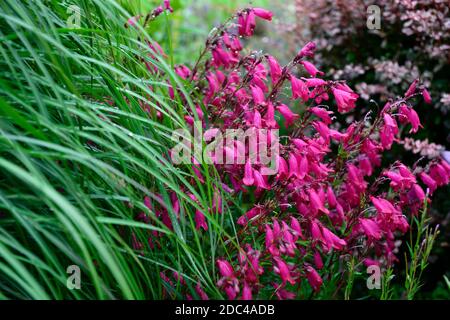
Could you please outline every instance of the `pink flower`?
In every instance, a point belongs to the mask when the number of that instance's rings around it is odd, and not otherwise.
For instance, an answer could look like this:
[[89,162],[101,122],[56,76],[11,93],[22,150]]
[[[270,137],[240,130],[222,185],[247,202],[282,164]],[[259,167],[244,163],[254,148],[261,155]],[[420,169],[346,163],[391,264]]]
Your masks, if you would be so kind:
[[291,80],[292,98],[295,99],[301,98],[305,103],[309,98],[309,92],[307,87],[305,83],[301,80],[292,75],[291,74],[290,82]]
[[253,170],[253,175],[256,187],[260,189],[270,189],[270,187],[265,180],[261,173],[257,170]]
[[437,189],[437,185],[436,181],[431,178],[427,173],[423,172],[419,174],[419,175],[424,184],[430,189],[430,194],[431,194]]
[[273,14],[271,11],[261,8],[252,8],[252,10],[256,16],[265,20],[271,21],[272,19]]
[[370,198],[376,209],[379,213],[387,214],[394,213],[399,213],[399,212],[392,204],[392,203],[385,199],[371,196]]
[[323,241],[323,238],[321,230],[320,223],[316,219],[311,222],[311,234],[313,239],[319,241]]
[[405,94],[405,98],[406,98],[412,95],[416,92],[417,86],[419,80],[417,79],[413,81],[408,89]]
[[422,95],[424,99],[425,103],[430,104],[432,103],[432,99],[430,94],[427,89],[424,88],[422,91]]
[[355,103],[359,96],[359,95],[353,92],[348,86],[340,84],[339,84],[332,88],[332,92],[336,100],[336,102],[338,107],[338,111],[341,113],[347,112],[355,108]]
[[307,61],[302,61],[301,63],[304,67],[307,72],[313,77],[317,77],[315,76],[318,74],[322,76],[324,74],[323,72],[318,70],[313,64]]
[[251,168],[250,160],[247,160],[246,165],[245,163],[244,174],[243,183],[248,186],[250,186],[254,184],[253,171],[252,166]]
[[197,294],[200,298],[200,299],[205,300],[209,300],[209,298],[208,296],[204,291],[201,286],[200,282],[197,282],[196,287],[195,285],[195,290]]
[[265,211],[260,207],[256,206],[245,213],[243,216],[239,217],[239,218],[237,221],[238,224],[243,226],[247,224],[248,222],[249,221],[255,217],[262,214]]
[[417,200],[420,204],[420,205],[424,203],[424,201],[426,198],[426,196],[423,190],[418,184],[414,184],[409,193],[408,194],[408,195]]
[[203,228],[205,231],[208,230],[208,226],[206,222],[205,216],[204,215],[201,211],[197,210],[196,210],[194,219],[196,224],[196,229],[199,230],[197,229]]
[[421,123],[420,125],[420,120],[415,110],[406,106],[405,104],[402,104],[399,108],[400,113],[407,118],[412,127],[409,133],[415,133],[418,131],[419,127],[422,127]]
[[324,203],[323,198],[322,200],[314,189],[310,189],[309,192],[310,207],[312,212],[315,214],[316,214],[320,211],[321,211],[326,214],[329,214],[329,212],[327,208],[326,209]]
[[268,128],[272,129],[273,128],[278,128],[278,125],[275,119],[275,109],[272,103],[270,101],[267,106],[267,112],[265,116],[265,123],[267,127]]
[[290,292],[283,288],[280,288],[281,286],[277,284],[273,284],[277,297],[280,300],[286,300],[293,299],[297,296],[294,293]]
[[217,264],[219,269],[220,274],[221,272],[222,277],[233,277],[234,275],[234,271],[232,267],[228,261],[224,260],[217,260]]
[[293,123],[299,118],[299,115],[296,114],[291,111],[288,106],[284,105],[285,104],[281,104],[277,106],[276,105],[276,110],[279,111],[284,118],[285,120],[285,126],[288,127]]
[[403,190],[410,189],[415,182],[416,184],[416,180],[415,177],[404,165],[400,165],[399,168],[399,173],[392,171],[388,171],[383,174],[384,176],[388,177],[391,181],[390,186],[395,190]]
[[381,238],[382,234],[381,230],[378,225],[374,220],[370,219],[360,218],[359,221],[362,228],[364,232],[369,238],[373,239],[378,240]]
[[313,256],[315,265],[316,265],[317,269],[321,270],[323,267],[323,263],[322,258],[319,252],[317,251],[316,250]]
[[298,178],[300,177],[299,166],[298,164],[296,155],[293,153],[291,153],[290,152],[288,161],[289,165],[289,177],[294,177]]
[[389,114],[385,113],[384,113],[383,117],[384,121],[384,125],[380,131],[380,137],[381,143],[384,149],[390,149],[395,138],[395,136],[398,132],[398,127],[396,121]]
[[175,68],[175,71],[181,78],[186,79],[189,77],[191,72],[189,68],[183,65],[180,65]]
[[254,13],[251,9],[250,11],[240,14],[238,18],[239,30],[239,35],[244,36],[252,36],[256,25],[255,20],[255,15]]
[[[315,88],[316,87],[320,87],[326,85],[327,83],[325,80],[317,78],[302,78],[306,83],[307,87],[311,87]],[[327,100],[326,98],[325,100]]]
[[236,298],[237,294],[239,291],[239,282],[234,273],[232,266],[227,261],[223,260],[217,260],[217,263],[221,277],[217,284],[219,287],[223,288],[228,297],[228,299],[232,300]]
[[284,179],[284,178],[288,177],[289,172],[288,165],[285,159],[282,157],[278,155],[276,155],[277,161],[277,167],[278,171],[277,175],[277,179]]
[[280,78],[281,78],[282,70],[280,66],[275,58],[271,56],[268,56],[267,59],[269,64],[271,79],[272,77],[272,82],[273,84],[277,83]]
[[293,285],[295,284],[295,280],[293,279],[290,271],[288,266],[284,260],[277,256],[278,257],[274,257],[275,263],[276,261],[276,266],[274,266],[274,271],[278,274],[279,274],[283,283],[283,285],[287,282],[288,282]]
[[246,283],[245,282],[242,292],[242,300],[252,300],[252,294],[250,286]]
[[141,17],[141,15],[137,15],[135,16],[134,16],[128,19],[126,25],[125,25],[127,28],[127,25],[134,27],[135,27],[138,22],[138,21]]
[[173,12],[173,10],[170,4],[170,0],[164,0],[164,6],[165,10],[167,10],[171,12]]
[[307,57],[313,57],[316,49],[316,46],[314,42],[308,42],[299,52],[297,56],[298,58]]
[[318,292],[319,291],[321,286],[322,286],[323,281],[319,274],[318,273],[314,268],[310,266],[306,266],[306,272],[308,281],[311,286],[315,292]]
[[295,217],[291,217],[291,227],[295,233],[296,236],[298,236],[303,239],[304,237],[302,233],[301,227],[299,222]]
[[362,175],[362,172],[356,166],[352,164],[348,164],[347,166],[348,172],[348,178],[349,183],[353,185],[356,189],[357,191],[362,192],[367,188],[367,183],[364,179]]
[[255,104],[256,105],[265,104],[265,99],[264,94],[260,87],[256,86],[251,86],[251,89],[253,100]]
[[318,117],[327,125],[331,124],[332,122],[330,115],[334,114],[333,113],[332,111],[329,111],[323,108],[317,107],[313,107],[309,109],[310,112]]
[[324,251],[328,251],[332,248],[339,250],[343,249],[347,244],[346,241],[340,238],[333,233],[328,229],[326,227],[322,226],[322,235],[324,243]]

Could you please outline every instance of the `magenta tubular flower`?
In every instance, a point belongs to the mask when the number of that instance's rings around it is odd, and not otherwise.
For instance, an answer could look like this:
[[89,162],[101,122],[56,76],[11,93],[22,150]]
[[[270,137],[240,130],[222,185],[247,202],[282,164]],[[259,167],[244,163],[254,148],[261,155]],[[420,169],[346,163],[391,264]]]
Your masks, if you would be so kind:
[[141,15],[137,15],[132,17],[127,20],[126,26],[128,25],[134,27],[135,27],[138,22],[138,21],[141,17]]
[[201,211],[197,210],[196,210],[194,219],[196,224],[196,229],[199,230],[197,229],[203,228],[205,231],[208,230],[208,226],[206,222],[205,216],[204,215]]
[[256,16],[265,20],[271,21],[273,16],[273,14],[271,11],[261,8],[252,8],[252,10]]
[[313,42],[308,42],[299,52],[297,56],[298,58],[307,57],[313,57],[316,49],[316,44]]
[[316,292],[320,291],[323,281],[319,274],[318,273],[313,267],[309,266],[307,266],[306,269],[306,273],[308,281],[311,286],[315,292]]
[[228,299],[232,300],[236,298],[236,297],[239,292],[239,282],[236,276],[232,267],[228,261],[218,259],[216,262],[218,266],[221,277],[218,282],[217,285],[223,289],[227,295]]
[[284,260],[277,256],[278,257],[274,257],[275,263],[276,261],[276,266],[274,266],[274,271],[278,274],[279,274],[283,284],[284,285],[288,282],[293,285],[295,284],[295,280],[293,279],[290,271],[288,266]]
[[242,13],[238,15],[238,32],[240,36],[245,36],[246,17],[246,13]]
[[282,157],[278,155],[276,155],[277,163],[277,179],[284,179],[288,177],[289,173],[288,165],[285,159]]
[[367,183],[363,178],[362,174],[359,168],[352,164],[348,164],[350,165],[347,165],[348,172],[349,182],[350,183],[360,192],[364,191],[367,187]]
[[252,294],[251,287],[246,283],[245,283],[242,291],[242,295],[241,299],[244,300],[251,300],[253,299]]
[[191,72],[189,68],[183,65],[177,65],[179,66],[175,67],[175,71],[181,78],[186,79],[189,77]]
[[324,80],[319,78],[303,78],[301,79],[305,81],[308,88],[314,88],[324,86],[328,83]]
[[254,207],[248,211],[236,221],[240,225],[246,225],[248,222],[249,221],[255,217],[263,213],[263,210],[259,207]]
[[266,190],[270,189],[270,187],[262,175],[258,170],[253,169],[253,175],[255,183],[255,186],[259,189],[266,189]]
[[267,58],[269,65],[270,71],[270,75],[272,79],[272,83],[274,84],[278,82],[279,79],[281,78],[282,70],[279,64],[275,58],[271,56],[268,56]]
[[300,116],[292,112],[289,108],[289,107],[283,104],[279,104],[281,105],[276,106],[276,110],[279,111],[284,118],[285,120],[285,126],[288,127],[297,120]]
[[322,200],[314,189],[310,189],[309,192],[310,208],[313,213],[316,214],[320,211],[326,214],[329,214],[329,212],[327,208],[325,206],[323,200]]
[[266,224],[265,227],[266,232],[265,233],[265,243],[266,249],[268,249],[273,245],[274,241],[274,235],[272,230],[268,224]]
[[238,21],[239,29],[238,27],[239,35],[242,36],[252,36],[253,34],[254,29],[256,25],[255,22],[255,15],[253,11],[249,9],[248,13],[247,11],[242,13],[238,16]]
[[365,234],[366,234],[369,239],[373,239],[377,240],[381,239],[382,235],[382,231],[378,225],[374,220],[370,219],[360,218],[359,221],[362,228]]
[[332,111],[329,111],[323,108],[317,107],[313,107],[308,109],[310,112],[320,118],[326,125],[330,125],[332,122],[330,115],[334,114],[333,113]]
[[419,127],[423,127],[420,123],[420,119],[419,119],[418,115],[414,109],[410,108],[404,104],[402,104],[399,108],[400,114],[401,114],[407,118],[412,127],[409,133],[415,133],[418,131]]
[[316,77],[317,74],[321,76],[325,74],[323,72],[318,70],[313,64],[307,61],[302,61],[301,63],[304,67],[307,72],[313,77]]
[[232,267],[228,261],[224,260],[217,260],[217,264],[219,269],[220,274],[221,272],[222,277],[227,277],[231,278],[234,277],[234,271]]
[[333,233],[328,229],[326,227],[322,226],[322,233],[324,244],[324,251],[328,251],[332,248],[339,250],[343,249],[347,244],[346,241],[340,238]]
[[359,96],[359,95],[353,92],[348,86],[340,84],[339,84],[332,88],[332,92],[335,98],[337,106],[338,106],[338,110],[340,113],[344,113],[349,111],[355,108],[355,103]]
[[245,163],[244,174],[243,183],[248,186],[250,186],[254,184],[253,171],[252,166],[251,168],[250,160],[247,160],[246,165]]
[[271,129],[278,128],[278,125],[275,119],[275,109],[272,103],[270,101],[267,106],[267,112],[265,116],[265,124],[267,128]]
[[260,87],[256,86],[251,86],[251,90],[253,99],[253,101],[255,104],[256,105],[265,104],[265,97],[263,92]]
[[279,284],[273,284],[277,297],[280,300],[288,300],[293,299],[296,297],[295,293],[290,292],[283,288],[282,287],[281,289]]
[[389,214],[396,213],[401,214],[401,212],[393,206],[391,202],[385,199],[372,196],[370,198],[376,209],[379,213],[384,214]]
[[315,251],[313,256],[314,258],[314,264],[315,264],[317,269],[320,270],[323,268],[323,263],[322,258],[319,252],[317,251]]
[[311,223],[311,234],[313,239],[317,241],[323,241],[323,238],[320,224],[319,223],[317,220],[313,220]]
[[384,124],[383,127],[380,131],[380,137],[381,143],[384,149],[390,149],[395,138],[395,136],[398,132],[398,127],[396,121],[389,114],[385,113],[383,115]]
[[297,159],[300,159],[299,164],[299,177],[300,179],[304,179],[306,177],[309,172],[309,165],[308,158],[305,156],[297,156]]
[[291,227],[295,233],[295,235],[301,238],[302,239],[304,239],[304,236],[303,236],[301,227],[299,222],[295,217],[291,217]]
[[[436,181],[438,186],[442,186],[448,184],[450,179],[450,177],[449,173],[444,166],[438,163],[437,164],[433,164],[430,168],[430,175],[432,179]],[[443,161],[440,163],[444,163]]]
[[200,298],[202,300],[209,300],[209,298],[208,296],[204,291],[201,286],[200,282],[197,282],[196,287],[195,285],[195,290],[197,294]]
[[424,99],[425,103],[430,104],[432,103],[432,99],[430,94],[427,89],[424,88],[422,91],[422,95]]
[[169,11],[172,12],[173,12],[173,9],[170,4],[170,0],[164,0],[164,9]]
[[299,178],[300,176],[299,167],[296,155],[293,153],[291,153],[290,152],[288,161],[289,165],[289,176],[290,178],[293,177]]
[[426,198],[425,192],[423,190],[418,184],[414,184],[410,191],[409,191],[408,195],[414,199],[416,199],[419,203],[421,205],[423,204]]
[[313,124],[313,126],[316,130],[326,142],[328,144],[330,140],[330,130],[323,122],[319,121],[314,121]]
[[418,79],[417,79],[413,81],[408,89],[405,94],[405,98],[412,96],[415,92],[416,94],[417,86],[417,85],[419,81]]
[[292,94],[292,98],[295,99],[301,98],[304,102],[308,101],[309,97],[309,92],[308,88],[305,83],[301,80],[292,75],[291,75],[290,79],[291,83]]

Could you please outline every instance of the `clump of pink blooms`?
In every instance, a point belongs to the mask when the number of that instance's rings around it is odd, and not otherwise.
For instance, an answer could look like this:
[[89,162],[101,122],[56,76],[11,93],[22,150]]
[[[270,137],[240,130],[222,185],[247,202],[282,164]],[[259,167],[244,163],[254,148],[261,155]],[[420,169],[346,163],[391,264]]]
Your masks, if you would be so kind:
[[[352,256],[365,265],[389,265],[396,262],[396,239],[408,231],[410,218],[418,214],[435,190],[450,182],[450,164],[439,158],[410,168],[398,161],[385,168],[381,168],[383,154],[401,140],[401,126],[409,127],[409,133],[415,133],[423,126],[411,103],[421,96],[428,104],[431,98],[427,90],[416,79],[400,99],[389,101],[377,115],[368,115],[363,119],[338,130],[334,125],[335,115],[348,112],[357,107],[359,96],[343,81],[326,79],[314,64],[315,44],[311,42],[304,45],[286,66],[281,66],[275,57],[256,52],[244,52],[242,40],[253,35],[258,19],[272,20],[272,12],[261,8],[247,8],[237,13],[232,20],[217,28],[207,39],[205,50],[192,69],[181,65],[175,68],[177,75],[193,84],[192,98],[198,107],[184,118],[191,125],[197,115],[205,128],[223,131],[230,129],[275,129],[283,126],[289,134],[280,138],[277,175],[264,175],[264,165],[259,163],[233,164],[215,164],[222,178],[223,188],[233,196],[241,193],[245,196],[254,195],[255,201],[246,212],[236,218],[238,248],[230,248],[229,255],[217,259],[218,280],[217,285],[229,299],[257,299],[263,289],[280,299],[295,299],[301,286],[308,285],[317,293],[331,277],[331,267],[345,257]],[[195,220],[200,234],[208,229],[208,222],[201,211],[195,210]],[[159,218],[171,229],[169,214],[161,208]],[[218,198],[209,214],[220,214],[222,199]],[[176,214],[180,210],[175,194],[170,198]],[[246,147],[235,145],[235,150],[228,151],[248,154]],[[208,298],[198,283],[196,290],[200,298]],[[194,171],[200,180],[203,176],[199,170]],[[308,73],[308,77],[299,76],[300,71]],[[177,88],[169,88],[172,97]],[[165,282],[173,281],[163,274]],[[273,139],[269,134],[261,139]]]

